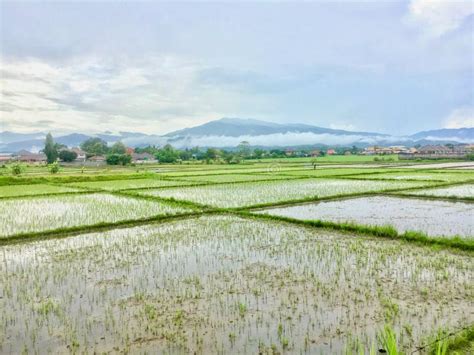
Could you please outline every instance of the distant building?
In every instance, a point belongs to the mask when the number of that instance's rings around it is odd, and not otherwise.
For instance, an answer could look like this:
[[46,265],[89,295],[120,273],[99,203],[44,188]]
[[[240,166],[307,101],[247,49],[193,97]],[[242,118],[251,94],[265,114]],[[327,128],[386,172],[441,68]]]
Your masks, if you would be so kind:
[[80,161],[84,162],[86,159],[86,152],[77,147],[75,147],[71,149],[71,151],[76,153],[77,155],[75,161]]
[[159,161],[155,158],[155,156],[149,153],[143,152],[145,153],[133,153],[131,154],[132,160],[132,162],[140,164],[147,163],[155,163]]
[[46,155],[43,153],[32,153],[26,150],[22,150],[15,154],[15,160],[22,162],[31,163],[39,163],[46,162],[47,160]]
[[87,160],[92,162],[96,162],[100,163],[101,162],[105,162],[106,160],[107,159],[103,156],[91,156],[93,157],[89,157]]
[[337,152],[333,149],[328,149],[326,152],[327,155],[335,155],[336,153]]
[[458,145],[427,145],[414,150],[409,150],[405,152],[401,152],[399,155],[400,159],[453,159],[462,159],[466,157],[469,153],[473,151],[468,144],[460,144]]
[[15,158],[11,155],[13,154],[6,154],[0,153],[0,164],[3,164],[11,161]]
[[131,155],[135,152],[134,148],[130,147],[127,147],[126,150],[126,154]]
[[362,152],[363,155],[380,155],[399,154],[404,152],[408,152],[410,150],[406,147],[404,146],[394,146],[386,147],[376,146],[372,146],[364,149]]

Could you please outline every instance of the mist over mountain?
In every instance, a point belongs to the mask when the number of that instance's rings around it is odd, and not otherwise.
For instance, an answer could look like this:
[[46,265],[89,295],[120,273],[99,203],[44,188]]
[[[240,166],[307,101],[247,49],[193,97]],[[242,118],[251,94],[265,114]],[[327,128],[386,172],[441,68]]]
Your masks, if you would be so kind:
[[[402,145],[411,146],[419,144],[474,143],[474,128],[442,129],[419,132],[409,136],[394,136],[372,132],[358,132],[320,127],[304,124],[281,124],[252,119],[230,118],[225,118],[200,125],[171,132],[164,135],[157,135],[134,132],[106,132],[94,135],[76,133],[55,137],[55,141],[70,147],[78,146],[84,141],[94,136],[102,139],[111,144],[119,140],[132,147],[150,145],[163,145],[168,143],[178,148],[195,147],[210,147],[231,148],[236,146],[242,141],[248,141],[252,146],[269,147],[326,146],[340,146],[355,145],[361,147],[377,144],[382,145]],[[24,149],[35,152],[43,148],[45,133],[24,134],[12,132],[0,132],[0,152],[14,152]]]

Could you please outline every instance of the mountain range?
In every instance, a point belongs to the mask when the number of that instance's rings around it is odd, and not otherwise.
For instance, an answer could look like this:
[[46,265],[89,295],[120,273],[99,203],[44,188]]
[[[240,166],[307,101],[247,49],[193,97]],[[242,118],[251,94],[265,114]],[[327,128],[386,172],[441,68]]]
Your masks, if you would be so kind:
[[[403,145],[410,146],[421,144],[474,143],[474,128],[442,129],[419,132],[408,136],[394,136],[372,132],[359,132],[319,127],[305,124],[281,124],[252,119],[230,118],[223,118],[194,127],[187,128],[171,132],[164,135],[147,134],[135,132],[106,132],[94,135],[110,143],[121,141],[129,146],[161,145],[169,143],[176,147],[182,148],[195,146],[229,148],[235,147],[242,141],[248,141],[250,145],[269,148],[273,147],[324,146],[340,146],[355,145],[361,147],[377,144],[382,145]],[[24,149],[32,151],[39,151],[43,146],[46,133],[42,132],[25,134],[6,131],[0,133],[0,152],[14,152]],[[77,146],[92,136],[80,133],[74,133],[55,137],[55,141],[70,147]]]

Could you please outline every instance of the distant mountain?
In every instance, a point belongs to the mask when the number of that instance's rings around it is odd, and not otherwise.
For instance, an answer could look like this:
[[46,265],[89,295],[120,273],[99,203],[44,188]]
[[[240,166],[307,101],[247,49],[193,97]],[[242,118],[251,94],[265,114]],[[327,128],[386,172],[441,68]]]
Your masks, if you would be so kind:
[[[325,128],[303,124],[279,124],[254,119],[224,118],[193,127],[187,128],[162,135],[151,135],[135,132],[121,132],[117,133],[107,132],[94,135],[103,139],[110,144],[120,140],[125,144],[133,147],[151,145],[160,146],[169,143],[178,148],[193,147],[213,147],[230,148],[235,147],[242,141],[248,141],[250,145],[269,148],[276,147],[300,147],[345,146],[354,145],[361,147],[372,145],[402,145],[411,146],[416,145],[456,143],[474,143],[474,128],[444,129],[420,132],[409,136],[394,136],[371,132],[357,132]],[[23,134],[11,132],[0,132],[0,152],[16,152],[22,149],[33,151],[37,151],[43,148],[45,133]],[[72,147],[78,146],[84,141],[94,136],[77,133],[55,137],[56,142]]]
[[429,140],[450,140],[454,138],[459,141],[474,142],[474,128],[459,128],[457,129],[442,129],[425,131],[419,132],[410,136],[411,139],[418,140],[424,139]]
[[367,132],[352,132],[341,130],[331,129],[302,124],[280,124],[252,119],[228,118],[221,118],[223,119],[213,121],[194,127],[184,129],[168,133],[164,137],[195,136],[193,137],[214,136],[225,136],[229,137],[248,136],[255,136],[275,134],[294,133],[306,133],[342,135],[382,136],[388,136],[382,134]]

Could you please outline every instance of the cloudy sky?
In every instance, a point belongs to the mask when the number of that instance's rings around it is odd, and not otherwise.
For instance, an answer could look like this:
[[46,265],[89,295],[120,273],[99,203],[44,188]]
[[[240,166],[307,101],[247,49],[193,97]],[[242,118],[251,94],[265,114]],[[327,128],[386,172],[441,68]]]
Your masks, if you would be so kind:
[[406,0],[408,1],[282,2],[163,3],[153,2],[0,2],[1,18],[0,100],[1,130],[29,132],[50,130],[57,133],[73,132],[134,131],[159,134],[224,117],[256,118],[276,122],[308,123],[325,127],[372,131],[401,135],[429,129],[474,126],[474,80],[473,3],[469,1]]

